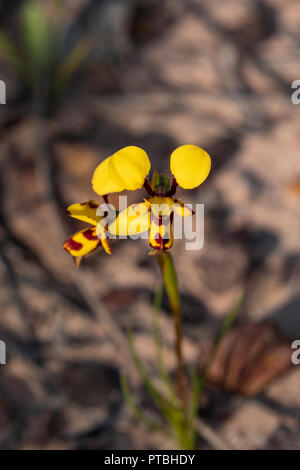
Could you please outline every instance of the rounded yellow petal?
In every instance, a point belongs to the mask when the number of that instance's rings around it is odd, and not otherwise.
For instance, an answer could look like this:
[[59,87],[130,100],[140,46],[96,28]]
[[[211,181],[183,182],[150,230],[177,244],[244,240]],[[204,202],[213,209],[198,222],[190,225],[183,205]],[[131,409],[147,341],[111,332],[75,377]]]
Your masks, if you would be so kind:
[[151,167],[149,159],[146,152],[141,148],[133,146],[129,146],[120,150],[102,162],[96,169],[93,175],[92,181],[92,185],[95,192],[101,195],[126,190],[135,190],[139,189],[143,186],[145,179],[149,172]]
[[141,148],[133,146],[129,146],[122,149],[115,153],[111,158],[109,164],[109,170],[112,178],[116,184],[127,190],[134,190],[139,189],[143,186],[145,179],[149,172],[151,167],[149,159],[146,152]]
[[172,173],[175,177],[178,184],[185,189],[191,189],[197,187],[206,180],[211,168],[211,159],[208,153],[200,147],[193,145],[184,145],[179,147],[171,154],[170,167]]
[[109,169],[109,162],[112,157],[108,157],[108,158],[98,165],[93,174],[92,181],[92,185],[93,189],[97,194],[101,195],[105,195],[110,193],[119,192],[123,190],[124,188],[114,182],[114,181],[111,177]]

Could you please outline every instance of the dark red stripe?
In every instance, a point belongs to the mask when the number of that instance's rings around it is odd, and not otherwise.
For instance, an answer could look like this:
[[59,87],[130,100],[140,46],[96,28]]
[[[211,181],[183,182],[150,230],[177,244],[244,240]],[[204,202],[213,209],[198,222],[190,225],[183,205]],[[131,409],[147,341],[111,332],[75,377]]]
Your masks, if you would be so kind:
[[83,246],[83,244],[74,240],[74,239],[71,238],[67,240],[64,245],[64,249],[67,251],[73,250],[75,251],[79,251]]
[[92,241],[96,241],[100,239],[98,237],[95,233],[95,229],[90,228],[83,232],[82,233],[85,238]]

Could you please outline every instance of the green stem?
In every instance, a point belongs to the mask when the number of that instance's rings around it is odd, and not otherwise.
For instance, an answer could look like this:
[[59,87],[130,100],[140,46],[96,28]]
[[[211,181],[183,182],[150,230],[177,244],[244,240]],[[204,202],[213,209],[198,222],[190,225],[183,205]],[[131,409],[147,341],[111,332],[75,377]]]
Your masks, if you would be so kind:
[[153,304],[154,308],[153,317],[153,334],[156,353],[158,367],[159,369],[160,375],[165,385],[169,395],[170,400],[175,403],[177,403],[178,398],[173,388],[172,382],[167,368],[164,361],[162,349],[162,340],[160,332],[159,323],[159,317],[164,289],[164,285],[161,285],[155,294]]
[[168,252],[163,252],[158,255],[158,259],[162,275],[172,312],[174,321],[175,333],[175,350],[177,366],[176,375],[176,379],[178,392],[184,412],[187,408],[187,404],[186,387],[184,371],[182,348],[182,324],[180,300],[176,273],[175,268],[171,254]]

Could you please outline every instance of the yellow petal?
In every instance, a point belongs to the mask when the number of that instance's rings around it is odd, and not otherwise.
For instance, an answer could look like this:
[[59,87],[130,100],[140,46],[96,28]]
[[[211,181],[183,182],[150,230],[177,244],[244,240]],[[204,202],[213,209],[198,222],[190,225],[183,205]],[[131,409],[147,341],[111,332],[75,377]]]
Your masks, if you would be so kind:
[[99,206],[97,202],[93,200],[90,200],[84,203],[78,203],[70,205],[67,210],[70,216],[72,217],[91,224],[96,226],[98,223],[103,217],[99,216],[96,215],[97,210],[98,206]]
[[150,223],[150,215],[148,205],[147,203],[143,202],[144,203],[134,204],[130,206],[119,214],[113,223],[109,225],[109,232],[115,235],[123,236],[130,235],[134,235],[141,234],[149,230]]
[[177,182],[182,188],[187,189],[195,188],[205,181],[211,169],[211,161],[210,157],[206,151],[199,147],[194,145],[184,145],[179,147],[172,153],[170,163],[170,168],[173,175],[174,175]]
[[121,186],[115,183],[111,177],[109,169],[109,162],[112,157],[108,157],[108,158],[98,165],[93,174],[92,181],[92,186],[95,192],[100,195],[105,195],[110,193],[119,192],[123,190]]
[[186,205],[179,200],[180,199],[175,199],[172,207],[173,211],[182,217],[186,217],[191,216],[194,214],[194,211]]
[[66,240],[63,246],[65,250],[69,253],[74,257],[80,257],[85,256],[89,253],[97,248],[102,241],[97,237],[96,233],[96,229],[90,227],[74,234]]
[[92,185],[95,192],[101,195],[126,190],[134,190],[139,189],[143,186],[145,179],[149,172],[151,167],[149,159],[146,152],[141,148],[134,146],[129,146],[120,150],[99,164],[94,173],[92,179]]

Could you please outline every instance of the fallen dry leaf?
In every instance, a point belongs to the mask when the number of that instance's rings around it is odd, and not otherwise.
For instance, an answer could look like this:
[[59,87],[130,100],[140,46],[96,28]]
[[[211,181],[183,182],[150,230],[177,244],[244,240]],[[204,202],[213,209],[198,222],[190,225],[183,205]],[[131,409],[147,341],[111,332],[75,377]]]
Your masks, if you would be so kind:
[[246,324],[240,325],[232,329],[221,341],[217,348],[216,352],[209,368],[207,379],[208,383],[221,388],[227,391],[245,396],[255,396],[265,388],[268,383],[291,366],[291,349],[289,341],[281,337],[274,326],[270,323],[265,322],[257,324]]

